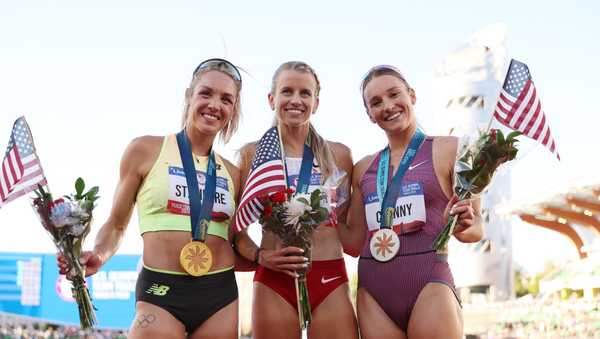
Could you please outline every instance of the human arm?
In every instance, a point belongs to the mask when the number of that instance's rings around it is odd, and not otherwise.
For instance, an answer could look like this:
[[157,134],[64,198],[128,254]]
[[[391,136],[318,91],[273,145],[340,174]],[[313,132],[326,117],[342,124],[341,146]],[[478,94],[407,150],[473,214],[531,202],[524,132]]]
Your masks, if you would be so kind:
[[[248,260],[238,252],[238,250],[236,247],[235,214],[231,216],[231,220],[229,230],[229,234],[228,238],[231,246],[234,253],[234,263],[235,271],[251,271],[255,270],[256,266],[252,260]],[[225,159],[223,159],[226,167],[231,176],[234,186],[233,198],[235,202],[238,207],[240,198],[242,181],[241,183],[241,176],[239,168],[231,163]]]
[[352,177],[352,191],[349,210],[347,216],[347,221],[348,235],[343,238],[341,237],[344,252],[354,257],[359,256],[366,239],[367,229],[367,224],[365,214],[365,209],[362,197],[362,193],[360,185],[360,181],[372,160],[372,156],[367,156],[359,161],[354,167]]
[[[256,265],[261,265],[276,271],[281,271],[293,276],[296,276],[295,270],[303,268],[307,260],[305,257],[292,254],[301,254],[302,250],[295,247],[290,247],[274,250],[259,248],[249,236],[246,230],[242,230],[235,233],[234,238],[234,248],[238,257],[242,257],[242,269],[246,269],[249,263]],[[240,180],[244,184],[250,170],[252,161],[256,148],[256,143],[249,143],[241,148],[238,154],[240,173]]]
[[[354,244],[361,240],[357,239],[359,235],[350,224],[347,223],[348,210],[351,203],[351,195],[348,200],[341,205],[337,207],[335,211],[337,219],[337,229],[339,238],[346,253],[346,248],[345,244]],[[345,173],[348,179],[342,183],[350,186],[346,188],[347,192],[352,193],[352,183],[353,163],[350,149],[346,146],[340,143],[329,142],[329,144],[335,159],[336,167]],[[354,255],[354,251],[350,251],[349,255]]]
[[[121,160],[119,177],[110,214],[107,220],[97,233],[95,240],[95,245],[92,251],[84,251],[80,257],[80,262],[86,266],[86,275],[91,275],[95,273],[112,257],[119,247],[130,219],[138,190],[145,175],[149,171],[154,159],[152,152],[157,153],[156,144],[163,138],[151,137],[142,137],[133,140],[127,148]],[[66,273],[68,269],[66,262],[59,257],[58,263],[61,273]]]

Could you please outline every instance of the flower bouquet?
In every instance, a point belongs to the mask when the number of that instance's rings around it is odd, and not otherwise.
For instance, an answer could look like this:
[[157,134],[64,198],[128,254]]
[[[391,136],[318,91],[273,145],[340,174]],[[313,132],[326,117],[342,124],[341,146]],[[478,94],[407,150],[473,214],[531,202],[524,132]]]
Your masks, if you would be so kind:
[[[321,205],[327,198],[322,190],[317,189],[310,194],[300,194],[294,195],[294,190],[288,188],[263,198],[264,211],[259,220],[265,230],[272,232],[280,238],[285,246],[294,246],[303,249],[306,256],[310,259],[312,243],[311,239],[313,231],[319,224],[328,219],[329,215],[328,209]],[[307,329],[312,319],[306,280],[306,270],[299,270],[295,281],[298,304],[298,312],[301,329]]]
[[75,183],[75,194],[54,200],[50,192],[39,185],[35,192],[36,196],[32,201],[32,206],[43,226],[50,234],[60,255],[65,258],[70,269],[67,275],[72,282],[72,292],[78,306],[81,329],[90,329],[97,322],[89,292],[85,284],[85,270],[79,262],[82,247],[84,240],[91,228],[92,212],[95,206],[95,201],[99,198],[97,194],[100,189],[96,186],[84,193],[85,185],[83,179],[78,178]]
[[[516,138],[523,133],[514,130],[505,137],[501,130],[495,129],[489,129],[488,131],[480,133],[477,139],[471,143],[468,137],[462,139],[457,154],[454,171],[454,191],[460,200],[468,199],[481,193],[488,187],[492,180],[494,173],[500,165],[515,158],[518,151],[516,144],[518,141]],[[448,242],[453,233],[458,219],[457,214],[449,217],[448,221],[444,228],[434,241],[433,248],[439,253],[446,253]]]

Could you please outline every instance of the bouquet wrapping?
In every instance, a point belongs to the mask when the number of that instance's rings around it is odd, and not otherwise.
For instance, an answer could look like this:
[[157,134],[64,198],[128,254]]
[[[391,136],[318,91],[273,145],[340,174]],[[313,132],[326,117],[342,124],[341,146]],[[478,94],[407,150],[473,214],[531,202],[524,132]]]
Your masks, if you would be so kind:
[[[453,182],[454,180],[453,190],[460,200],[467,199],[479,195],[490,185],[494,174],[500,165],[515,158],[518,151],[516,145],[518,141],[517,137],[523,133],[517,131],[513,131],[506,136],[498,129],[489,129],[485,132],[481,132],[477,138],[472,138],[468,136],[461,139],[458,150],[455,165]],[[454,231],[458,218],[457,214],[449,217],[448,221],[443,230],[434,241],[433,248],[439,253],[443,253],[447,252],[447,244]]]
[[337,209],[343,206],[349,199],[350,195],[348,177],[345,172],[335,169],[325,182],[322,187],[325,193],[326,201],[325,207],[328,209],[329,215],[329,220],[332,226],[337,227],[338,222],[337,217]]
[[34,211],[37,215],[42,225],[51,236],[59,254],[63,256],[67,262],[70,269],[66,276],[72,281],[72,293],[78,307],[81,329],[91,329],[97,321],[89,292],[85,283],[85,268],[79,263],[79,259],[84,241],[91,228],[92,212],[95,206],[95,202],[98,198],[97,194],[99,190],[97,186],[84,193],[85,182],[79,177],[75,184],[76,193],[54,200],[50,192],[40,186],[34,191],[36,196],[31,203]]

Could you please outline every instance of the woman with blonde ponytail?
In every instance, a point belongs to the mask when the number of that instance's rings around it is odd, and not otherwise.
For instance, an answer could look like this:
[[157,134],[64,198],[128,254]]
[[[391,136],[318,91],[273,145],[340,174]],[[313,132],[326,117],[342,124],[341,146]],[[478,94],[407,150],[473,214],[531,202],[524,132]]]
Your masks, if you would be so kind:
[[[93,250],[83,252],[80,259],[88,275],[95,274],[119,249],[135,205],[138,213],[140,235],[143,240],[143,266],[137,280],[135,316],[127,338],[145,338],[238,339],[238,291],[234,273],[235,255],[230,244],[229,228],[236,206],[239,171],[233,164],[213,151],[213,142],[218,135],[226,143],[236,130],[240,114],[241,75],[236,67],[227,60],[213,58],[201,62],[193,72],[191,81],[185,92],[185,104],[181,131],[164,136],[144,136],[134,139],[127,148],[122,158],[119,178],[110,215],[98,232]],[[58,257],[58,266],[62,274],[70,271],[63,257]]]
[[[298,338],[300,334],[294,280],[297,270],[308,268],[307,283],[312,315],[312,321],[308,331],[309,338],[358,338],[356,318],[350,301],[348,282],[340,239],[349,236],[345,223],[347,204],[343,204],[337,210],[338,222],[336,226],[326,222],[315,229],[312,238],[312,258],[304,257],[301,249],[296,247],[283,247],[281,240],[274,234],[264,230],[260,247],[254,244],[243,229],[236,234],[235,243],[238,253],[258,265],[254,279],[253,338]],[[319,102],[320,85],[316,74],[312,68],[304,62],[293,61],[282,64],[275,72],[268,97],[269,105],[275,113],[274,123],[279,134],[281,150],[284,155],[289,187],[295,189],[305,151],[305,145],[309,145],[314,155],[308,186],[308,193],[320,188],[329,177],[343,171],[350,178],[353,164],[349,148],[342,144],[323,139],[310,122],[311,116],[316,113]],[[253,159],[257,156],[257,141],[244,146],[240,151],[240,170],[243,183],[252,168]]]

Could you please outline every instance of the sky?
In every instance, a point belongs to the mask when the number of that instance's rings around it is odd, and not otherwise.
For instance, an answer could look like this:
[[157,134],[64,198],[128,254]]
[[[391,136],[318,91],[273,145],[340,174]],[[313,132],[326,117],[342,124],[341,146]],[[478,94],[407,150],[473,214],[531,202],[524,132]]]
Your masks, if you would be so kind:
[[[516,205],[533,203],[574,185],[598,183],[598,157],[596,98],[600,91],[598,59],[600,27],[594,19],[600,5],[594,2],[512,1],[300,1],[117,1],[88,2],[68,1],[5,1],[0,3],[0,148],[7,144],[14,119],[24,114],[32,128],[37,150],[54,195],[70,193],[76,178],[81,176],[91,185],[99,185],[101,195],[95,215],[95,222],[85,247],[91,248],[95,232],[107,218],[118,177],[119,160],[127,144],[138,135],[166,135],[179,131],[184,92],[197,63],[211,57],[225,57],[243,69],[242,127],[228,145],[217,145],[217,150],[234,161],[236,150],[245,143],[259,138],[271,123],[273,114],[266,103],[272,75],[279,64],[291,60],[304,60],[316,70],[321,82],[320,107],[312,122],[326,139],[342,142],[352,149],[354,161],[385,146],[385,134],[368,120],[362,107],[359,84],[363,74],[374,64],[393,64],[401,69],[417,93],[416,115],[426,131],[435,131],[433,96],[433,66],[466,41],[474,32],[489,24],[504,23],[508,29],[506,44],[507,54],[528,64],[563,160],[559,164],[549,152],[531,142],[523,141],[523,156],[511,166],[513,201]],[[555,233],[523,223],[513,217],[513,254],[516,262],[530,272],[540,271],[547,260],[574,259],[577,253],[567,240]],[[54,246],[37,221],[25,197],[0,208],[0,251],[52,252]],[[141,244],[134,213],[119,253],[140,253]]]

